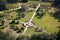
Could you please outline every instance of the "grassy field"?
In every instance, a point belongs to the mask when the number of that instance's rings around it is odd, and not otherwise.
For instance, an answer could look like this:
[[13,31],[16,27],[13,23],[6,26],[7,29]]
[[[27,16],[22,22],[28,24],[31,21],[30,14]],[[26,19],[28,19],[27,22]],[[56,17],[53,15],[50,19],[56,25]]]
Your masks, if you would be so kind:
[[[36,17],[33,19],[33,21],[35,23],[35,25],[44,29],[47,30],[47,32],[49,32],[49,33],[57,33],[59,29],[57,27],[60,26],[59,24],[60,24],[57,19],[54,19],[54,17],[53,17],[47,13],[46,15],[43,16],[42,18],[39,19],[39,18]],[[20,21],[23,21],[24,22],[24,21],[28,21],[31,17],[33,15],[33,12],[32,13],[30,12],[30,13],[26,13],[26,17],[25,18],[20,19]],[[35,31],[33,27],[32,28],[28,28],[28,30],[27,31],[26,34],[33,34],[33,33],[38,33],[33,31]],[[38,32],[39,33],[39,32]]]

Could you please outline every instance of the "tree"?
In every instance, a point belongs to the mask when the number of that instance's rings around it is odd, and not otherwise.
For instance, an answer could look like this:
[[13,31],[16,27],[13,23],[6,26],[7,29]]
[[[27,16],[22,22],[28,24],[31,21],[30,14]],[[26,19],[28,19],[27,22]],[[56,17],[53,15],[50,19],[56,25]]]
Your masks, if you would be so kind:
[[38,34],[32,34],[30,38],[30,40],[43,40],[44,37],[42,35]]
[[45,34],[33,34],[30,38],[30,40],[56,40],[55,36],[53,35],[55,34],[50,35],[43,33]]
[[44,13],[43,9],[39,9],[36,13],[38,14],[35,15],[39,18],[41,18],[44,14]]
[[25,17],[24,10],[22,9],[18,9],[20,10],[17,10],[18,15],[17,15],[16,19],[20,19]]
[[40,1],[38,0],[28,0],[31,1]]
[[54,34],[49,35],[44,33],[42,34],[33,34],[30,36],[21,36],[17,37],[17,39],[15,40],[56,40],[56,35]]
[[15,40],[29,40],[29,37],[27,36],[20,36]]
[[18,2],[20,2],[25,3],[29,1],[27,0],[18,0]]
[[60,0],[55,0],[52,5],[56,7],[60,7]]
[[58,21],[60,20],[60,10],[58,11],[57,11],[53,14],[51,15],[54,17],[59,20]]
[[59,32],[55,35],[57,36],[56,40],[60,40],[60,25],[59,28]]
[[0,11],[7,9],[6,8],[6,0],[0,0]]
[[0,40],[15,40],[15,37],[10,34],[10,32],[5,33],[1,31],[0,32]]
[[7,3],[16,3],[18,1],[16,0],[7,0]]

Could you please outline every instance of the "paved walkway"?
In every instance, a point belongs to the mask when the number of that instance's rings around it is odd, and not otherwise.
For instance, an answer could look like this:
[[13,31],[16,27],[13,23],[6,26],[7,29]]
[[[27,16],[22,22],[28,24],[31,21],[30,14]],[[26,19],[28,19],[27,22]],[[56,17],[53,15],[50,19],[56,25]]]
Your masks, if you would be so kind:
[[31,22],[34,17],[36,14],[36,12],[39,8],[41,4],[39,3],[36,9],[35,10],[35,11],[29,22]]

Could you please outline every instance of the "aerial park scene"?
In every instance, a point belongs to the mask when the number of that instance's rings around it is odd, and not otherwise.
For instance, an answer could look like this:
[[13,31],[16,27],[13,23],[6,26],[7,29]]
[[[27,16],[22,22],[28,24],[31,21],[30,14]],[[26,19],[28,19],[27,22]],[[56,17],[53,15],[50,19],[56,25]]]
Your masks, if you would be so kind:
[[60,0],[0,0],[0,40],[60,40]]

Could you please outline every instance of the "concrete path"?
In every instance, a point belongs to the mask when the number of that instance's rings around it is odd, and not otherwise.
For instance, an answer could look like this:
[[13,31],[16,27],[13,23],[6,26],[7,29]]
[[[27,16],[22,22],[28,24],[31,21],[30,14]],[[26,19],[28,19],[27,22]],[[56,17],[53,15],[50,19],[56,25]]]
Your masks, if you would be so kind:
[[35,10],[34,14],[33,15],[29,21],[30,23],[36,14],[36,12],[39,8],[41,4],[39,3],[36,9]]
[[26,27],[23,32],[22,35],[24,35],[27,30],[28,27]]

